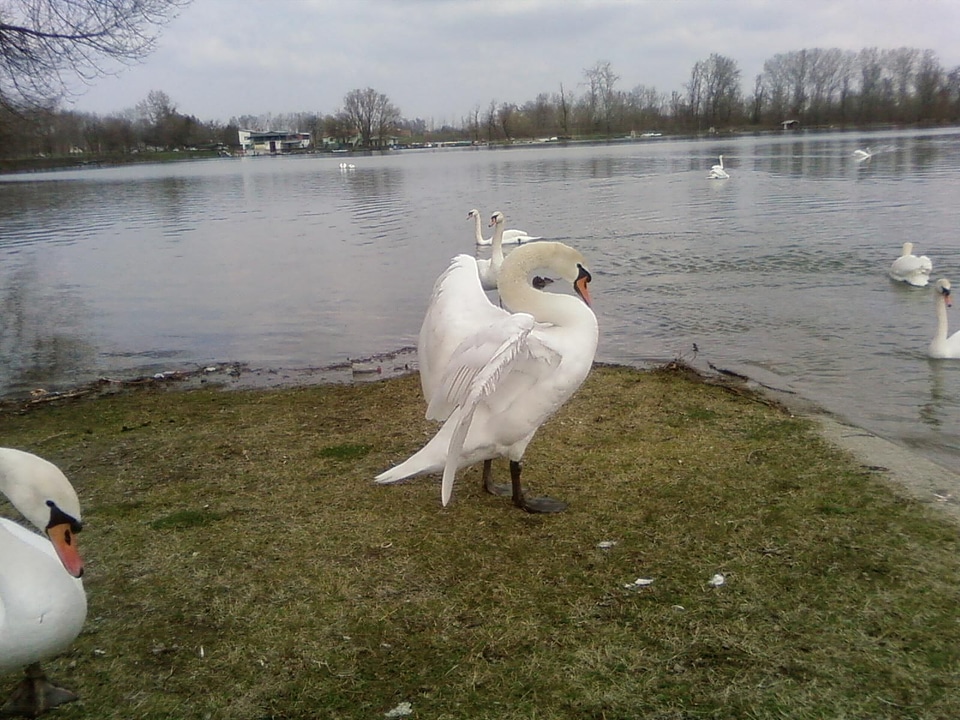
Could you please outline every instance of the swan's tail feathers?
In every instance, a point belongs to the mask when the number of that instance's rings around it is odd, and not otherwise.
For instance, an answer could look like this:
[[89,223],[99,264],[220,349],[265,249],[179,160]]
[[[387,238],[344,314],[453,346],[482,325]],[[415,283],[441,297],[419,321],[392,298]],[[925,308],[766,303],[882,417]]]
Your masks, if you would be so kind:
[[432,468],[426,467],[422,459],[423,449],[403,462],[381,473],[375,477],[376,484],[389,484],[429,472]]
[[374,480],[379,484],[388,484],[416,476],[438,472],[445,467],[446,453],[453,427],[448,427],[449,423],[445,423],[434,437],[418,451],[406,460],[376,476]]
[[467,411],[461,415],[450,441],[442,478],[441,493],[441,502],[444,507],[448,504],[452,495],[453,486],[460,459],[467,433],[470,427],[477,404],[473,403]]

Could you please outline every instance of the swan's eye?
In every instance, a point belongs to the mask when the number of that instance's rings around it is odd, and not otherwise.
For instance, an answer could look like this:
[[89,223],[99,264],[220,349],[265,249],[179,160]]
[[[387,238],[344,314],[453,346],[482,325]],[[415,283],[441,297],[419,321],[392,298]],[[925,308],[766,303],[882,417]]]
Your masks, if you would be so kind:
[[[73,533],[81,532],[82,528],[82,524],[71,516],[64,512],[52,501],[48,499],[47,504],[51,509],[48,528],[58,525],[66,524]],[[67,536],[69,540],[69,530]]]

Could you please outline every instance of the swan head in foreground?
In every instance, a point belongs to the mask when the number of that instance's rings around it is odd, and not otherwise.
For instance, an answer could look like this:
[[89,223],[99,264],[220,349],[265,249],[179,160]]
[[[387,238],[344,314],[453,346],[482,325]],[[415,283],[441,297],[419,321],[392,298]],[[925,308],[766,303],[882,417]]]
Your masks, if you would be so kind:
[[10,502],[42,534],[37,534],[8,519],[0,518],[0,674],[25,667],[25,677],[0,709],[0,715],[20,715],[35,717],[48,709],[78,699],[75,694],[48,682],[40,666],[41,662],[66,650],[80,632],[86,617],[86,597],[80,577],[83,573],[83,563],[76,546],[76,534],[82,529],[79,502],[71,484],[55,465],[30,453],[8,448],[0,448],[0,489]]
[[960,359],[960,330],[948,338],[948,327],[947,308],[952,306],[951,291],[951,284],[945,277],[935,282],[934,293],[937,321],[937,329],[935,335],[928,348],[928,354],[931,358],[942,359]]
[[[521,487],[521,461],[526,448],[540,426],[564,404],[582,384],[592,366],[598,342],[598,320],[589,305],[591,275],[581,252],[558,242],[540,242],[522,246],[505,257],[497,284],[503,307],[495,306],[482,291],[473,257],[459,254],[437,281],[420,334],[418,353],[428,418],[444,422],[437,434],[421,449],[405,461],[376,476],[376,483],[391,483],[417,475],[442,471],[441,502],[446,506],[451,498],[455,476],[458,469],[483,461],[483,486],[489,493],[511,496],[515,505],[529,512],[559,512],[566,504],[547,498],[527,498]],[[542,269],[571,283],[576,295],[547,292],[535,287],[531,278]],[[506,489],[491,482],[491,460],[505,456],[510,462],[511,485]]]
[[9,448],[0,448],[0,489],[16,509],[48,538],[66,571],[76,579],[83,575],[83,562],[76,546],[76,535],[82,528],[79,500],[74,489],[62,472],[53,464],[33,454]]

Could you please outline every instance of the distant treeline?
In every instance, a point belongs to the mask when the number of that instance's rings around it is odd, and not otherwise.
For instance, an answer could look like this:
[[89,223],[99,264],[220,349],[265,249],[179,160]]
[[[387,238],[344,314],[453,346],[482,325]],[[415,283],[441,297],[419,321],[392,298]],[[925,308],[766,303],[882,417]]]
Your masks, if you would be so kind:
[[[408,119],[381,93],[365,89],[392,110],[388,132],[401,143],[454,141],[497,142],[543,138],[603,138],[655,132],[682,134],[773,129],[790,120],[801,127],[866,126],[877,124],[925,125],[960,123],[960,67],[945,70],[933,50],[865,48],[859,52],[819,48],[788,52],[768,59],[745,93],[742,73],[736,60],[717,54],[695,63],[684,89],[667,93],[641,84],[628,91],[617,86],[621,79],[609,62],[601,61],[583,71],[575,92],[560,85],[556,92],[545,92],[520,105],[495,99],[474,106],[456,123],[438,126],[421,118]],[[333,113],[303,112],[230,118],[230,122],[206,121],[181,113],[165,91],[152,91],[134,108],[107,116],[66,110],[53,103],[47,109],[0,110],[0,159],[105,156],[180,149],[231,149],[238,144],[238,129],[310,132],[317,148],[325,137],[329,147],[354,147],[372,143],[383,145],[383,138],[369,136],[370,118],[358,117],[349,101],[362,91],[353,90],[346,94],[344,107]],[[366,132],[357,122],[366,120]]]

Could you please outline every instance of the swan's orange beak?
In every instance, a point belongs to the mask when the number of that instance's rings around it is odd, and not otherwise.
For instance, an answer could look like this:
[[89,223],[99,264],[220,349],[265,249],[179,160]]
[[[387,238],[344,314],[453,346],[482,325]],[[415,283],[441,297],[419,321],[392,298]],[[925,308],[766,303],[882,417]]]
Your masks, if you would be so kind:
[[578,277],[574,283],[574,288],[577,293],[584,301],[588,306],[592,306],[588,285],[592,278],[589,272],[581,266],[579,266],[579,273]]
[[50,526],[46,529],[46,533],[52,544],[60,560],[70,575],[77,578],[83,576],[84,564],[76,546],[75,532],[68,521],[59,524]]

